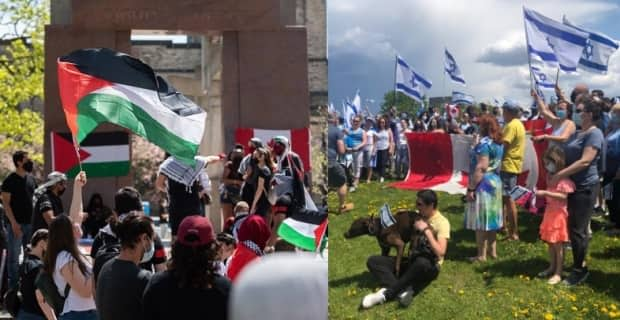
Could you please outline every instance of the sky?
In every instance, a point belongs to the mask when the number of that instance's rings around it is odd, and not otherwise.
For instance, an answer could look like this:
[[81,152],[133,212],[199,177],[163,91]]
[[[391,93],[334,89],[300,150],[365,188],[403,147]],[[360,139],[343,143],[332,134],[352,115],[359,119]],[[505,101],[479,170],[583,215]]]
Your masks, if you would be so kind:
[[[368,105],[372,111],[378,110],[385,93],[394,88],[395,54],[400,55],[415,70],[431,80],[434,84],[427,94],[429,97],[450,95],[453,89],[474,95],[479,102],[491,102],[495,97],[501,101],[507,97],[529,105],[531,101],[529,94],[529,76],[522,7],[525,6],[560,22],[564,13],[571,22],[588,29],[598,31],[620,41],[620,0],[595,0],[591,1],[573,0],[526,1],[506,0],[472,0],[468,1],[452,0],[437,1],[417,0],[387,0],[380,3],[374,0],[327,0],[328,29],[329,99],[339,111],[342,101],[347,97],[352,98],[358,88],[364,105]],[[568,94],[576,82],[585,82],[592,88],[602,89],[609,96],[620,96],[620,52],[611,56],[608,75],[599,75],[582,71],[575,75],[560,72],[559,84]],[[467,82],[467,87],[453,83],[443,73],[444,47],[452,53]],[[545,69],[549,77],[555,77],[556,69]]]

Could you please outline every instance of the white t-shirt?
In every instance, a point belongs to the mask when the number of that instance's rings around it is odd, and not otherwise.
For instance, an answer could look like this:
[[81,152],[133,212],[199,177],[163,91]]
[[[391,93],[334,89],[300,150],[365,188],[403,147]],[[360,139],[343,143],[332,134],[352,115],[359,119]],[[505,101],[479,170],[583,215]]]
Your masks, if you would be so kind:
[[388,149],[390,144],[389,141],[389,129],[387,130],[383,130],[378,132],[377,135],[377,143],[376,141],[377,150],[384,150]]
[[[72,311],[82,311],[95,310],[96,308],[95,302],[93,296],[86,298],[81,296],[71,288],[65,302],[63,309],[62,314]],[[60,271],[64,266],[70,262],[75,260],[68,251],[61,251],[57,257],[53,278],[61,296],[64,296],[64,291],[67,283]],[[87,267],[87,271],[92,274],[92,267],[85,258],[83,260]]]
[[375,130],[374,129],[370,129],[366,131],[367,140],[367,144],[364,146],[364,150],[367,151],[372,151],[374,140],[374,138],[377,134]]

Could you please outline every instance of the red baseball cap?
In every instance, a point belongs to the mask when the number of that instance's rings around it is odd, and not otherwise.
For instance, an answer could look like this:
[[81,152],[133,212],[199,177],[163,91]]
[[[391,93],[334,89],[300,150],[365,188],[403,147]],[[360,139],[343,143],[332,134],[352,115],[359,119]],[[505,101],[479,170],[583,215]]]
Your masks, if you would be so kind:
[[192,247],[208,245],[215,240],[215,236],[212,225],[208,218],[196,215],[185,217],[179,226],[177,237],[178,242],[184,245]]

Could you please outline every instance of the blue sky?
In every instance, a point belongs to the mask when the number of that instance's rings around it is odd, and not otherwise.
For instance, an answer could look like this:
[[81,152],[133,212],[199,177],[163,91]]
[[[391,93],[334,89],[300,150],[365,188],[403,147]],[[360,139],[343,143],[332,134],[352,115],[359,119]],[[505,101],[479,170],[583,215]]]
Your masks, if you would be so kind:
[[[327,4],[328,26],[329,98],[339,111],[342,100],[355,94],[355,89],[360,89],[362,102],[377,110],[384,93],[394,88],[394,56],[399,53],[415,70],[432,80],[433,86],[428,96],[447,96],[454,89],[474,95],[478,101],[490,101],[494,98],[510,97],[529,105],[529,79],[522,10],[524,5],[556,20],[561,20],[563,13],[574,23],[589,29],[600,31],[615,39],[620,41],[620,1],[607,1],[553,0],[547,1],[481,0],[463,1],[387,0],[380,3],[374,0],[329,0]],[[611,58],[609,72],[606,76],[583,72],[576,75],[560,74],[560,86],[567,92],[576,82],[585,82],[592,88],[601,88],[609,95],[620,95],[620,53],[616,52]],[[448,48],[455,58],[468,84],[466,88],[443,79],[443,47]],[[549,76],[555,76],[555,69],[546,69]],[[365,100],[374,98],[374,104]]]

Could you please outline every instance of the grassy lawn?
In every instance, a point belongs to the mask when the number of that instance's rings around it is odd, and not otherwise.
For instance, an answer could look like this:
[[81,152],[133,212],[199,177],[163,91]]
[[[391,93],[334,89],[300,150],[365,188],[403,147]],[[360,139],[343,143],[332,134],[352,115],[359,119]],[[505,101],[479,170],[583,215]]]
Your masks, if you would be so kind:
[[[358,309],[363,296],[379,289],[379,284],[366,269],[366,257],[381,254],[375,237],[365,236],[345,240],[343,234],[354,219],[378,212],[378,208],[387,201],[394,213],[400,209],[414,208],[415,192],[389,188],[375,182],[370,184],[361,184],[357,191],[349,195],[349,200],[355,204],[355,210],[341,215],[330,214],[329,309],[330,319],[510,319],[521,318],[544,319],[601,319],[620,318],[620,239],[607,237],[600,229],[602,224],[593,222],[594,234],[588,255],[590,276],[585,285],[569,288],[562,285],[550,286],[543,280],[536,278],[536,274],[548,266],[547,246],[538,239],[538,227],[542,218],[523,212],[519,213],[521,242],[498,242],[498,259],[476,264],[469,263],[466,258],[476,254],[474,232],[463,229],[464,208],[459,197],[440,193],[439,210],[451,221],[451,237],[446,258],[438,279],[417,296],[408,308],[401,308],[396,301],[365,310]],[[329,208],[337,208],[337,197],[335,193],[329,193]],[[564,267],[569,268],[572,259],[572,254],[568,250]]]

